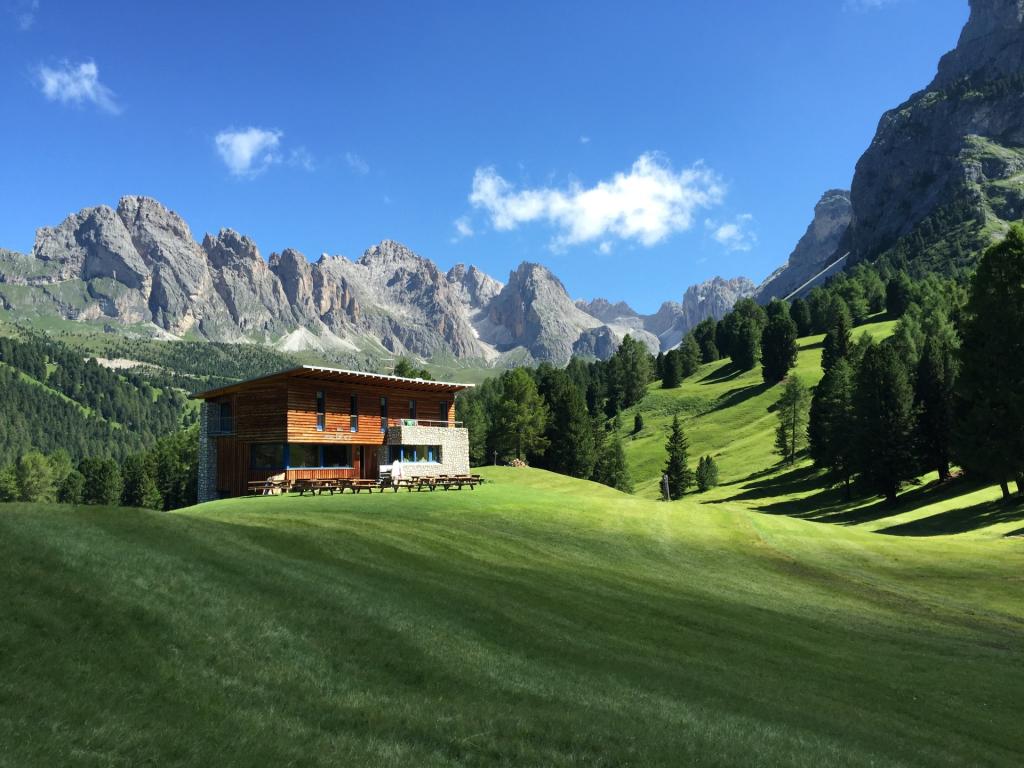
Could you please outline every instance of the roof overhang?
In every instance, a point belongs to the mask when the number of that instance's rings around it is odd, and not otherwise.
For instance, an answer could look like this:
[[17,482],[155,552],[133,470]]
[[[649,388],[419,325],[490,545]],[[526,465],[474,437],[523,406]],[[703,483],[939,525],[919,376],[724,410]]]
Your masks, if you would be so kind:
[[312,380],[338,383],[392,385],[408,390],[436,393],[454,393],[475,386],[471,384],[427,380],[317,366],[304,365],[299,367],[209,390],[193,394],[190,398],[208,400],[244,391],[259,385],[277,383],[295,379]]

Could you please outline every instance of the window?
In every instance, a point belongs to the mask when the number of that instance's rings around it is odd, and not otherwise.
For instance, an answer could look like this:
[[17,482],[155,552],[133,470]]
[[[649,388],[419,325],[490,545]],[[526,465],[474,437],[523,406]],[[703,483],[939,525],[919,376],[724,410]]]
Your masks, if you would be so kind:
[[358,396],[353,393],[350,397],[350,432],[358,432]]
[[316,391],[316,406],[317,418],[316,427],[317,431],[323,432],[325,430],[326,420],[326,414],[325,393],[322,391]]
[[381,432],[384,433],[387,431],[388,409],[388,398],[383,395],[380,399]]
[[445,400],[441,400],[439,404],[439,421],[447,425],[449,418],[449,402]]
[[409,419],[413,420],[417,420],[417,401],[411,398],[408,402],[408,407]]
[[232,434],[234,431],[233,416],[233,410],[231,401],[219,403],[219,431],[223,434]]
[[267,444],[250,444],[250,469],[283,469],[285,466],[285,445],[281,443],[271,443]]
[[322,447],[322,466],[326,468],[346,468],[352,466],[352,447],[348,445],[326,445]]
[[315,468],[320,467],[321,463],[320,454],[320,446],[313,444],[290,444],[288,454],[288,466],[299,468]]
[[442,454],[440,446],[420,445],[392,445],[387,447],[389,464],[398,461],[405,463],[440,463]]

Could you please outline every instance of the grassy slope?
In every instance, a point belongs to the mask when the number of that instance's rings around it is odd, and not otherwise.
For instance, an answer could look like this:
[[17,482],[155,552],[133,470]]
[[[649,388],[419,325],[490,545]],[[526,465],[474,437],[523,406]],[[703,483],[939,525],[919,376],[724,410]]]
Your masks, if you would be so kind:
[[534,470],[490,469],[491,483],[473,492],[225,501],[170,515],[120,510],[0,506],[0,765],[259,764],[344,765],[1016,765],[1024,748],[1019,695],[1024,679],[1023,541],[965,537],[907,539],[747,512],[737,504],[657,503]]
[[[664,446],[667,428],[674,413],[679,413],[690,443],[690,454],[696,464],[697,456],[711,454],[719,465],[721,480],[726,483],[745,478],[774,464],[778,458],[773,454],[774,436],[778,418],[770,410],[779,396],[780,387],[769,388],[763,383],[759,366],[748,372],[739,372],[726,360],[704,366],[678,389],[662,390],[659,383],[652,384],[647,399],[622,415],[624,446],[637,492],[645,496],[657,497],[658,484],[665,458]],[[795,373],[808,386],[814,386],[820,378],[821,345],[824,335],[802,338]],[[855,328],[855,338],[866,333],[877,339],[891,335],[895,322],[883,321]],[[644,415],[645,428],[638,436],[631,435],[634,415],[638,410]]]

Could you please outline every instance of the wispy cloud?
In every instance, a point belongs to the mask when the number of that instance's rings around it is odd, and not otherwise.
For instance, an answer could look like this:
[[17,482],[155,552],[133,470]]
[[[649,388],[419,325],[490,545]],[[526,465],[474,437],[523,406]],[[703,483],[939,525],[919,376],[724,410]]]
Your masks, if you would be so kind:
[[584,145],[588,144],[592,141],[590,137],[585,135],[581,135],[579,138],[579,142]]
[[696,211],[720,204],[725,197],[725,187],[716,173],[701,163],[676,173],[661,155],[649,153],[639,156],[628,172],[621,172],[588,188],[574,182],[565,190],[547,187],[517,190],[492,168],[480,168],[475,172],[469,201],[474,207],[487,210],[495,230],[512,230],[525,223],[545,220],[559,229],[551,247],[558,249],[571,245],[613,237],[635,240],[650,247],[674,233],[691,229]]
[[283,132],[279,130],[250,127],[242,130],[230,129],[224,130],[217,134],[214,141],[216,149],[231,173],[236,176],[252,178],[281,160],[279,148]]
[[34,26],[37,13],[39,9],[39,0],[14,0],[10,6],[10,10],[20,31],[26,32]]
[[40,66],[37,73],[39,85],[44,96],[49,100],[67,104],[79,105],[89,103],[111,114],[118,114],[122,111],[115,99],[114,93],[99,80],[98,66],[90,60],[75,65],[65,61],[55,67]]
[[470,220],[468,216],[462,216],[452,222],[457,234],[453,238],[453,242],[463,239],[472,237],[475,233]]
[[316,162],[311,152],[305,146],[301,146],[290,150],[288,157],[288,164],[294,167],[297,167],[309,172],[316,171]]
[[345,160],[351,171],[359,175],[365,175],[369,173],[370,169],[369,165],[359,154],[352,152],[346,152],[345,156]]
[[729,251],[750,251],[757,244],[757,235],[750,228],[753,222],[753,215],[746,213],[735,217],[733,221],[722,223],[709,219],[705,220],[705,226],[711,233],[712,238],[717,242],[722,245]]
[[843,9],[846,11],[860,12],[874,10],[893,4],[900,0],[843,0]]

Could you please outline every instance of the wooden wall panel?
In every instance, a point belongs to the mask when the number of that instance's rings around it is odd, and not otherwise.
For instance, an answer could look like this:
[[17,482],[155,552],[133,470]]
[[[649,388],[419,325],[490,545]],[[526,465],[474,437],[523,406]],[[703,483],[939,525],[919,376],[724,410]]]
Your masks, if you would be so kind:
[[283,442],[286,438],[287,408],[287,392],[284,385],[277,385],[266,389],[252,390],[232,395],[235,424],[235,434],[238,439],[253,442]]
[[[417,419],[435,421],[440,419],[440,402],[445,401],[449,404],[448,423],[454,427],[454,396],[448,393],[440,394],[405,390],[391,386],[343,385],[327,382],[293,380],[288,383],[287,396],[287,442],[330,443],[344,443],[368,445],[382,445],[385,437],[381,431],[380,396],[388,397],[388,419],[391,424],[410,417],[409,400],[417,400]],[[316,391],[324,391],[326,404],[325,431],[317,432]],[[358,432],[350,432],[350,398],[354,393],[358,398]]]

